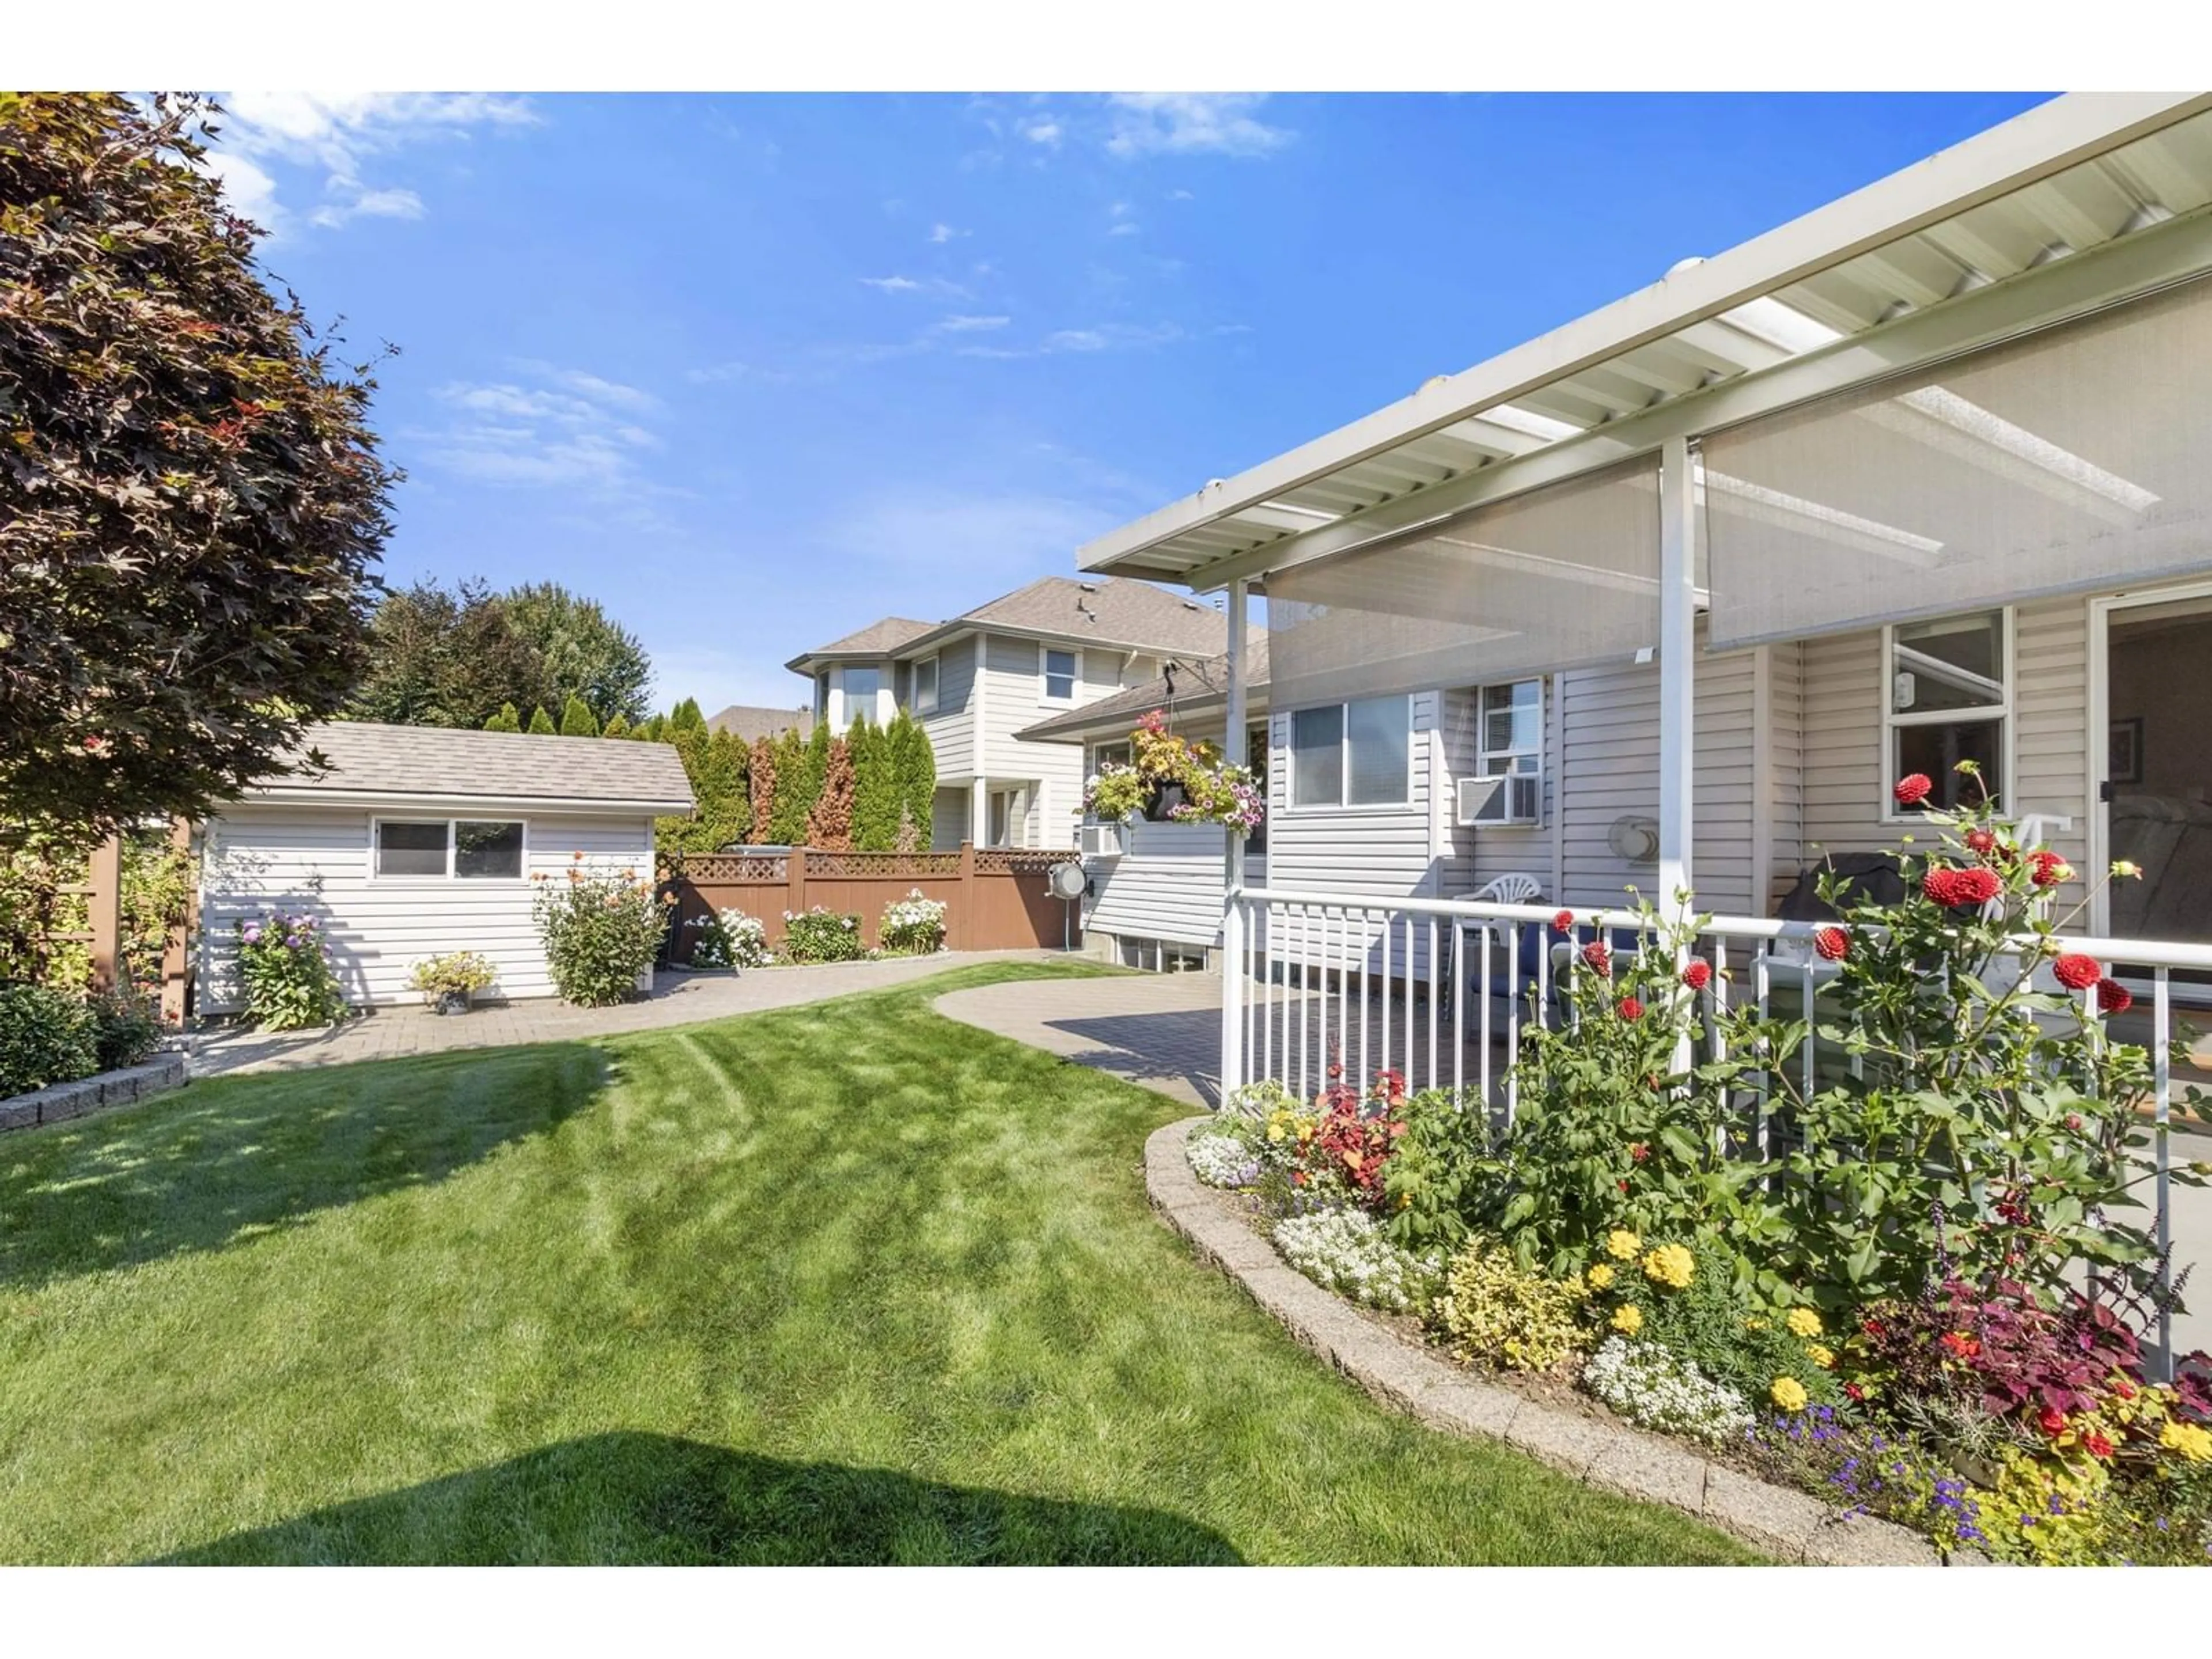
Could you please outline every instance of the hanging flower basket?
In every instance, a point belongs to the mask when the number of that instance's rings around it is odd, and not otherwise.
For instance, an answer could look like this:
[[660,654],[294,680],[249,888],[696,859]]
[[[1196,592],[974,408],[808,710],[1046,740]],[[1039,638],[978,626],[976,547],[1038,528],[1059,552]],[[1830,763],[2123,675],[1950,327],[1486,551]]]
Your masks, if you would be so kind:
[[1102,821],[1116,822],[1140,815],[1150,822],[1216,823],[1249,831],[1258,828],[1265,815],[1264,799],[1250,769],[1224,762],[1215,744],[1194,742],[1168,732],[1164,714],[1156,710],[1146,715],[1131,734],[1133,764],[1108,763],[1086,782],[1084,811]]

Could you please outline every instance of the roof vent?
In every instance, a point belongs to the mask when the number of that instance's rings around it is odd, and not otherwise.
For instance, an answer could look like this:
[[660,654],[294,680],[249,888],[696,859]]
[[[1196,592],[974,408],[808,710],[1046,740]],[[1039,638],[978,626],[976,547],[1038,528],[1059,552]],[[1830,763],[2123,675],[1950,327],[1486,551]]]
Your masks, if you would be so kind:
[[1095,592],[1098,591],[1098,584],[1091,582],[1084,581],[1079,583],[1079,589],[1085,592]]

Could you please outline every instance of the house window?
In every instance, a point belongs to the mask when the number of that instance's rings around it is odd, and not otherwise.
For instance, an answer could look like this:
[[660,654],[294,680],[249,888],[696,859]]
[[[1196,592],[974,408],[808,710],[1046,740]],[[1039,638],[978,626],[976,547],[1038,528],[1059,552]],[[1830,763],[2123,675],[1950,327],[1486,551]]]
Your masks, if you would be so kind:
[[1999,796],[2003,781],[2009,694],[2008,613],[2002,610],[1894,626],[1886,631],[1887,792],[1902,777],[1919,772],[1936,786],[1925,805],[1948,809],[1981,799],[1980,788],[1956,769],[1960,761],[1973,760],[1990,797]]
[[1050,702],[1073,702],[1078,668],[1076,653],[1071,651],[1048,649],[1043,653],[1044,700]]
[[939,693],[939,658],[933,656],[916,661],[912,666],[912,688],[911,706],[915,713],[924,714],[934,712],[938,708]]
[[1129,742],[1124,740],[1092,745],[1089,773],[1095,775],[1109,764],[1125,767],[1133,764],[1132,747]]
[[830,699],[830,675],[826,669],[817,675],[814,716],[817,724],[824,721],[828,719]]
[[878,696],[881,683],[881,672],[874,667],[848,667],[843,671],[844,714],[847,725],[856,719],[875,723],[878,714]]
[[1541,770],[1542,743],[1541,681],[1534,678],[1484,686],[1479,691],[1478,775],[1494,776],[1514,773],[1533,775]]
[[1401,805],[1409,799],[1410,697],[1401,696],[1362,700],[1295,712],[1291,716],[1291,805],[1296,807]]
[[521,821],[380,820],[375,826],[375,873],[380,877],[449,878],[458,879],[520,879],[523,873],[525,829]]
[[994,847],[1013,847],[1024,826],[1025,810],[1023,790],[994,790],[989,793],[988,844]]

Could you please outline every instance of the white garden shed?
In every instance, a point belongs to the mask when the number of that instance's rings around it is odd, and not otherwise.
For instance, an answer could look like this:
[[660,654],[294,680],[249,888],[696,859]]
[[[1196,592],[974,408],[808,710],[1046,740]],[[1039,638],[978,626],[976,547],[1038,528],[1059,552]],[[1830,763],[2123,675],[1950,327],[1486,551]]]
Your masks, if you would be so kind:
[[489,998],[513,1000],[554,994],[532,914],[532,875],[561,876],[581,857],[590,869],[652,875],[654,817],[691,811],[695,799],[676,749],[660,743],[337,722],[313,729],[306,745],[330,763],[326,769],[291,772],[251,790],[207,827],[202,859],[198,1005],[204,1012],[234,1011],[242,1000],[234,970],[235,925],[270,908],[316,915],[347,1000],[358,1006],[407,1002],[412,964],[429,956],[467,949],[484,954],[499,971]]

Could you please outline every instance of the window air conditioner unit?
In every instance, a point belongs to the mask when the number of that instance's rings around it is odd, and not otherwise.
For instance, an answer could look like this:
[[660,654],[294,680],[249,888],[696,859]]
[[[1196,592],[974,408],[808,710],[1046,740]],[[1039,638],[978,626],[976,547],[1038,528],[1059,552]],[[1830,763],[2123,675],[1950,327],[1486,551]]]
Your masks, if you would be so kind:
[[1079,854],[1084,860],[1119,859],[1124,853],[1123,838],[1124,826],[1119,823],[1084,823],[1079,829]]
[[1542,794],[1541,774],[1516,774],[1460,778],[1456,785],[1456,823],[1462,826],[1533,826],[1540,822]]

